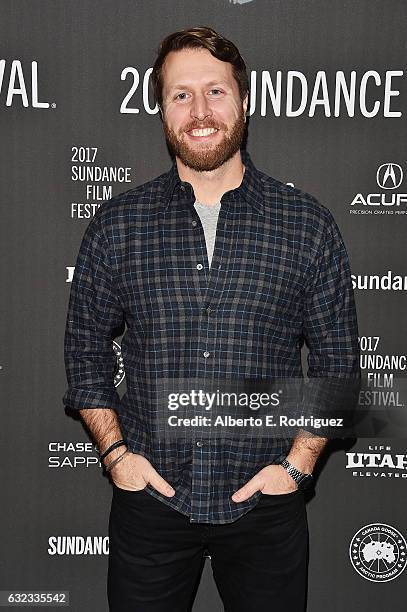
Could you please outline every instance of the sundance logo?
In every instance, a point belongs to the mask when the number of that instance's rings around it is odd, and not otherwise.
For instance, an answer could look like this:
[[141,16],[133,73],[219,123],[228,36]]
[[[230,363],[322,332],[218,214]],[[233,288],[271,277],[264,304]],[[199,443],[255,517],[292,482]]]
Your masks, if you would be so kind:
[[47,550],[49,555],[58,555],[62,556],[67,555],[109,555],[109,540],[108,536],[54,536],[50,536],[48,539],[49,546]]
[[0,96],[5,98],[5,107],[18,106],[37,108],[55,108],[57,104],[44,101],[39,101],[39,94],[38,63],[32,60],[30,68],[24,68],[20,60],[13,60],[11,64],[4,59],[0,59]]
[[407,276],[394,275],[390,269],[385,275],[351,275],[353,289],[364,290],[372,290],[403,291],[407,290]]

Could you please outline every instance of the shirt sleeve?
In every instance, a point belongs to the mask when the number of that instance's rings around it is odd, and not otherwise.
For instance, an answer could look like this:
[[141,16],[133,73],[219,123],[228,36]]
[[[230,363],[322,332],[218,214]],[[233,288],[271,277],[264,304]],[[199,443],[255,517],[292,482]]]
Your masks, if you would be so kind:
[[[360,355],[357,318],[348,254],[337,224],[329,210],[325,208],[327,217],[317,257],[312,268],[312,274],[305,296],[303,316],[303,336],[309,349],[307,375],[310,383],[305,385],[306,410],[316,417],[331,418],[344,418],[345,424],[350,425],[360,386]],[[344,437],[341,429],[307,428],[321,437],[325,434],[329,437]]]
[[93,218],[86,230],[82,240],[77,258],[71,287],[64,340],[64,358],[68,387],[63,397],[64,405],[75,410],[86,408],[109,408],[120,412],[120,398],[114,386],[114,375],[116,363],[116,357],[113,350],[113,339],[123,331],[124,315],[114,288],[107,241],[102,232],[98,219]]

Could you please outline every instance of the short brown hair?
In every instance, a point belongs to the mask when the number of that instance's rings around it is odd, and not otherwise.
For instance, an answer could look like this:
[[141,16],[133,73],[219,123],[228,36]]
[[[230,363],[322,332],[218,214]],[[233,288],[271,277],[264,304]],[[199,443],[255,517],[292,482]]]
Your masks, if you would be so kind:
[[233,75],[238,84],[241,100],[244,99],[249,90],[249,81],[247,73],[246,65],[237,47],[230,41],[209,27],[202,26],[176,32],[169,35],[162,41],[158,48],[158,56],[154,64],[151,76],[151,80],[155,101],[161,109],[163,101],[162,92],[163,88],[162,73],[162,69],[167,55],[172,51],[176,51],[187,48],[203,48],[209,50],[212,55],[219,60],[231,63]]

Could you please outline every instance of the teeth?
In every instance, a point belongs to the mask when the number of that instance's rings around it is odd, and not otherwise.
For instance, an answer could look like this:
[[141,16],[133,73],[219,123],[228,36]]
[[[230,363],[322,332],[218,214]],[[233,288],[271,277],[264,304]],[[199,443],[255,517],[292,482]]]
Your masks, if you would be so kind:
[[217,129],[213,128],[207,128],[205,129],[196,129],[191,131],[190,133],[194,136],[206,136],[217,131]]

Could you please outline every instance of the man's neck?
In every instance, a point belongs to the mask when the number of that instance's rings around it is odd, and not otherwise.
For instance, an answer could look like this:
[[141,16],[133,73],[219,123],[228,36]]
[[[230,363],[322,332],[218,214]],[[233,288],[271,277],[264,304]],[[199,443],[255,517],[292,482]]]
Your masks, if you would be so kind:
[[234,156],[220,167],[213,171],[201,172],[196,171],[184,165],[180,159],[176,156],[176,160],[179,176],[182,181],[188,182],[192,185],[196,200],[207,205],[213,205],[219,202],[224,193],[240,186],[244,175],[245,167],[242,162],[239,150]]

